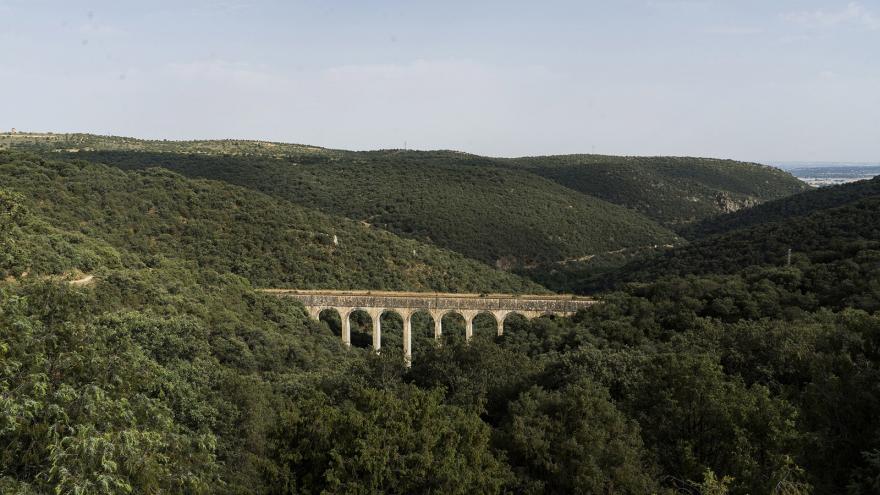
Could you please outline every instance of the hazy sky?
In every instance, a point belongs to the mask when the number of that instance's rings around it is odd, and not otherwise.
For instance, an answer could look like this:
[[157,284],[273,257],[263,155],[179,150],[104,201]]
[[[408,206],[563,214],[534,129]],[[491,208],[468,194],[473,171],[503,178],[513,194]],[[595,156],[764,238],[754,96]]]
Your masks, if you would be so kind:
[[0,128],[87,132],[157,138],[256,138],[352,149],[411,147],[423,149],[447,148],[500,156],[580,152],[717,156],[763,161],[786,160],[880,161],[880,0],[850,2],[798,0],[480,1],[284,1],[209,0],[189,1],[78,1],[0,0]]

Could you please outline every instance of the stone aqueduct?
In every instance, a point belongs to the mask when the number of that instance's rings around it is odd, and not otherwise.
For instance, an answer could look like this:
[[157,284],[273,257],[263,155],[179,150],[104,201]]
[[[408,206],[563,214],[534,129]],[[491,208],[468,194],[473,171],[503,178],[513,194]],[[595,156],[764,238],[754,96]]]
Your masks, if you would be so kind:
[[403,319],[403,350],[406,361],[411,362],[412,344],[412,315],[421,312],[428,313],[434,320],[434,338],[439,339],[443,333],[442,319],[446,314],[455,313],[464,318],[466,339],[471,339],[473,332],[473,319],[480,314],[487,313],[493,316],[496,322],[498,335],[503,335],[505,318],[513,313],[529,318],[550,315],[569,316],[597,301],[568,295],[458,294],[446,293],[398,292],[378,291],[350,291],[267,289],[266,293],[297,300],[305,306],[312,318],[318,319],[322,310],[335,309],[341,318],[342,327],[341,338],[346,345],[351,345],[351,314],[359,309],[369,314],[372,321],[372,346],[377,352],[381,347],[381,316],[387,312],[395,312]]

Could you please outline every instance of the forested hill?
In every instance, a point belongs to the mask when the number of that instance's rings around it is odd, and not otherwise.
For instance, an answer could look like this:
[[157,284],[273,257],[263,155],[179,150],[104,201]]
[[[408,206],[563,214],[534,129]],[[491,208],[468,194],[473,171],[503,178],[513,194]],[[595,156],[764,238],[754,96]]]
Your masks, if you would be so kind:
[[[662,277],[746,273],[757,268],[782,270],[780,278],[796,277],[788,282],[804,285],[803,292],[816,306],[859,307],[873,311],[880,309],[880,181],[874,179],[804,193],[800,195],[770,203],[752,212],[719,218],[717,230],[707,224],[702,232],[720,231],[724,233],[704,236],[685,246],[669,250],[663,254],[636,261],[606,275],[603,282],[607,285],[619,285],[625,281],[645,283]],[[581,289],[602,287],[586,284]]]
[[159,166],[190,176],[219,180],[255,189],[278,198],[364,222],[400,235],[432,243],[501,268],[581,257],[613,250],[673,243],[677,240],[673,233],[638,213],[593,197],[580,194],[541,177],[474,161],[448,161],[445,154],[410,153],[397,156],[384,153],[360,153],[341,161],[331,155],[302,155],[288,159],[254,156],[250,157],[132,152],[81,152],[66,156],[81,158],[129,169]]
[[38,135],[32,139],[0,136],[0,146],[24,146],[45,150],[162,152],[213,155],[283,157],[311,160],[330,160],[348,164],[384,162],[415,166],[446,165],[479,165],[519,169],[549,179],[575,191],[635,210],[670,228],[679,228],[696,221],[807,190],[808,186],[787,172],[763,165],[728,160],[688,157],[656,157],[589,155],[564,155],[527,157],[510,159],[485,157],[453,151],[432,151],[428,152],[395,150],[356,152],[295,144],[234,140],[206,141],[154,141],[84,134]]
[[192,140],[188,141],[146,140],[115,136],[105,136],[82,133],[67,133],[63,134],[49,133],[0,133],[0,149],[25,147],[34,151],[69,151],[73,152],[102,150],[109,151],[146,151],[168,153],[195,153],[202,154],[286,156],[297,154],[331,154],[338,155],[342,152],[319,147],[299,144],[246,140]]
[[683,234],[690,239],[695,239],[755,225],[779,221],[786,221],[818,211],[845,205],[866,198],[880,196],[880,177],[832,187],[824,187],[763,204],[733,213],[708,219],[690,226],[683,230]]
[[[115,167],[0,151],[0,446],[0,493],[185,493],[189,494],[434,493],[536,493],[876,495],[880,473],[880,269],[878,198],[864,196],[807,214],[710,236],[628,273],[645,277],[602,296],[602,302],[570,318],[507,319],[503,336],[478,322],[472,340],[464,343],[462,324],[445,318],[442,347],[435,345],[429,318],[413,319],[413,367],[405,367],[399,344],[401,320],[383,317],[383,352],[341,345],[335,318],[312,321],[300,305],[252,290],[255,283],[453,290],[540,290],[527,282],[455,254],[234,185],[185,177],[163,169],[124,171]],[[355,335],[371,325],[365,314],[352,317]],[[787,246],[794,249],[791,266],[785,266]]]
[[[44,160],[38,156],[0,151],[0,188],[20,195],[22,205],[40,220],[37,224],[77,234],[74,238],[96,241],[136,255],[145,264],[162,257],[189,261],[198,267],[243,276],[257,286],[371,289],[520,292],[542,290],[539,286],[457,254],[354,222],[337,218],[243,188],[215,181],[189,179],[166,170],[126,171],[82,161],[75,162]],[[73,255],[64,262],[47,258],[57,237],[32,236],[28,242],[43,245],[15,264],[14,273],[51,274],[69,270],[91,271],[103,265],[94,255]],[[73,234],[59,234],[59,239]]]
[[516,159],[491,158],[449,151],[426,152],[397,150],[354,152],[290,144],[232,140],[210,141],[151,141],[83,134],[0,135],[0,147],[19,147],[133,169],[161,166],[191,177],[215,179],[255,189],[278,198],[371,224],[403,236],[425,241],[505,269],[525,269],[539,265],[592,259],[609,253],[632,252],[681,242],[671,230],[715,214],[801,191],[805,186],[788,174],[768,167],[729,161],[680,158],[644,158],[593,156],[540,157]]
[[791,195],[809,189],[806,185],[788,173],[768,166],[726,160],[683,157],[641,157],[586,155],[566,155],[513,159],[506,162],[552,180],[577,191],[634,209],[669,228],[680,229],[694,222],[720,214],[744,209],[766,201]]

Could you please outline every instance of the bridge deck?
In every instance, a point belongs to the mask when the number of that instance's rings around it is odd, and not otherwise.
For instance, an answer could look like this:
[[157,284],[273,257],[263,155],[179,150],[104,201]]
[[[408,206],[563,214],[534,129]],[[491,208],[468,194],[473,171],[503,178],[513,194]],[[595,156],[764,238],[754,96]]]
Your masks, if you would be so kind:
[[593,301],[593,299],[579,296],[564,294],[513,294],[491,293],[457,293],[402,291],[358,290],[320,290],[300,289],[271,288],[260,290],[263,292],[282,295],[316,295],[339,296],[366,296],[389,297],[419,297],[426,298],[439,297],[446,298],[481,299],[492,298],[558,300],[568,300]]
[[279,296],[297,299],[307,306],[316,307],[392,308],[427,309],[444,309],[494,311],[501,310],[516,311],[573,313],[596,302],[592,299],[570,295],[548,294],[544,295],[484,294],[421,292],[370,291],[362,290],[310,290],[288,289],[265,289],[264,292]]

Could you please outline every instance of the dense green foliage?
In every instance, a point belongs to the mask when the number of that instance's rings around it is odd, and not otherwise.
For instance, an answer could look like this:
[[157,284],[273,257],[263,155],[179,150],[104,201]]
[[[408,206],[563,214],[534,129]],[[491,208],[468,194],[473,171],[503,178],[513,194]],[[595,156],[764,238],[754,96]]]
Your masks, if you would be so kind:
[[153,141],[83,134],[5,136],[0,145],[62,154],[132,170],[160,166],[194,178],[214,179],[251,188],[284,200],[368,223],[401,235],[438,245],[499,267],[539,278],[543,270],[530,270],[539,264],[577,262],[623,251],[630,252],[681,241],[670,230],[713,215],[802,191],[806,186],[785,172],[759,165],[712,159],[583,155],[536,157],[513,159],[491,158],[450,151],[427,152],[395,150],[356,152],[259,141]]
[[[191,181],[167,172],[127,173],[101,166],[44,161],[28,155],[1,155],[4,185],[23,194],[2,191],[0,225],[5,254],[0,271],[10,276],[0,289],[0,443],[0,493],[256,493],[310,490],[327,479],[323,475],[310,486],[284,442],[309,439],[287,435],[295,413],[316,405],[317,389],[338,390],[327,370],[353,370],[336,378],[352,395],[363,398],[362,417],[347,415],[333,425],[348,424],[353,433],[383,439],[411,422],[412,415],[433,404],[449,429],[440,431],[433,422],[413,427],[413,438],[398,445],[402,453],[431,434],[438,438],[432,459],[450,462],[445,481],[414,457],[425,485],[485,491],[505,484],[508,470],[489,446],[489,429],[473,414],[442,404],[438,393],[410,388],[409,401],[386,389],[348,382],[348,376],[363,375],[363,352],[346,352],[328,329],[309,321],[300,307],[254,292],[250,282],[232,273],[243,259],[233,244],[224,260],[206,257],[204,242],[215,237],[214,230],[243,228],[236,219],[223,217],[227,204],[262,217],[280,208],[290,221],[306,215],[298,208],[215,183]],[[428,256],[454,265],[430,264],[461,291],[469,284],[504,283],[515,278],[442,251],[380,233],[367,233],[376,254],[401,244],[430,250]],[[412,473],[380,463],[373,450],[362,452],[365,465],[346,462],[344,468],[359,467],[345,478],[342,471],[334,475],[352,491],[356,481],[368,492],[381,485],[398,486]],[[208,222],[221,215],[209,229],[175,231],[172,246],[154,251],[139,233],[174,228],[175,222],[152,222],[160,208],[171,209],[172,200],[180,205],[170,216],[186,213],[191,223]],[[390,401],[412,409],[371,432],[360,430],[365,418],[388,413]],[[88,271],[99,277],[79,288],[56,277]],[[320,216],[307,227],[335,227],[343,235],[353,224]],[[360,284],[386,281],[349,266]],[[310,277],[307,264],[284,267],[301,277]],[[466,270],[490,275],[488,279],[470,278]],[[84,233],[49,227],[49,223],[76,228]],[[356,441],[333,434],[331,441]],[[307,242],[288,249],[309,249]],[[458,434],[457,448],[449,442]],[[347,268],[327,262],[331,269]]]
[[6,191],[0,190],[0,265],[5,266],[10,266],[15,264],[17,260],[21,255],[16,241],[19,236],[18,227],[22,222],[22,218],[24,210],[20,198],[11,194]]
[[[405,368],[399,348],[399,321],[389,321],[381,356],[359,346],[345,350],[335,333],[338,321],[309,321],[302,307],[252,290],[256,283],[296,283],[348,287],[533,290],[525,281],[448,252],[221,182],[189,179],[165,170],[126,171],[87,162],[66,162],[0,152],[0,274],[0,372],[0,493],[504,493],[875,494],[880,488],[880,222],[878,197],[855,194],[851,200],[711,236],[616,272],[617,290],[602,295],[602,303],[569,318],[508,319],[503,337],[495,337],[488,319],[480,320],[474,340],[465,343],[453,323],[443,347],[430,344],[431,321],[424,315],[414,321],[417,338],[412,368]],[[89,283],[71,284],[62,279],[97,274]],[[263,256],[289,260],[278,266],[262,264]],[[419,269],[403,269],[420,253]],[[795,250],[790,266],[785,262],[788,246]],[[587,286],[589,280],[567,280],[571,285]],[[295,227],[313,235],[290,235]],[[368,324],[357,315],[356,330]]]
[[752,226],[774,222],[787,221],[816,212],[850,204],[862,199],[880,196],[880,177],[870,180],[859,181],[839,187],[826,187],[795,195],[723,216],[713,218],[690,226],[683,231],[690,240],[727,232]]
[[507,467],[490,449],[490,428],[476,416],[456,406],[443,404],[443,394],[440,390],[424,391],[413,385],[399,384],[379,389],[338,383],[332,390],[308,392],[285,408],[280,417],[276,451],[281,467],[275,488],[286,493],[346,492],[351,493],[439,493],[462,494],[499,492],[509,478]]
[[2,133],[0,137],[0,149],[20,148],[25,147],[32,150],[57,152],[62,151],[72,152],[104,150],[119,151],[147,151],[173,153],[222,154],[231,155],[263,155],[276,156],[305,153],[318,154],[337,154],[337,151],[313,146],[294,144],[247,140],[193,140],[187,141],[145,140],[116,136],[104,136],[81,133],[20,133],[16,134]]
[[[339,219],[252,191],[216,182],[189,180],[160,168],[139,172],[124,172],[115,168],[82,162],[59,162],[6,152],[0,155],[0,171],[5,189],[20,192],[25,204],[49,224],[80,234],[79,238],[102,240],[111,246],[140,255],[143,263],[149,266],[159,257],[176,257],[193,261],[195,266],[241,275],[259,287],[400,289],[520,292],[542,291],[536,285],[455,254],[349,221]],[[42,256],[68,250],[34,248],[28,262],[15,265],[13,273],[30,269],[42,273],[60,273],[65,268]],[[97,266],[97,259],[79,261],[68,267],[90,272]],[[54,242],[51,238],[31,237],[36,242]],[[95,250],[98,255],[108,250]]]
[[496,166],[485,159],[446,152],[382,152],[348,153],[344,155],[306,154],[287,158],[226,156],[132,152],[79,152],[70,156],[132,169],[160,166],[193,177],[216,179],[258,190],[272,196],[337,215],[348,217],[408,237],[432,243],[503,268],[545,261],[556,261],[619,249],[674,242],[675,235],[646,218],[625,208],[571,190],[526,172]]
[[668,227],[678,229],[692,222],[804,191],[807,186],[786,172],[766,166],[725,160],[683,157],[625,157],[594,155],[565,155],[522,158],[508,161],[513,165],[554,181],[574,190],[631,208]]
[[[171,491],[310,493],[322,490],[353,492],[463,491],[493,493],[505,488],[526,493],[557,491],[644,493],[675,486],[699,487],[707,470],[731,478],[732,493],[767,493],[781,483],[805,493],[811,484],[818,493],[836,493],[839,486],[851,486],[851,493],[872,493],[872,454],[878,447],[877,403],[880,317],[860,312],[803,314],[798,320],[756,320],[735,311],[718,320],[703,281],[678,280],[675,292],[664,286],[613,295],[604,304],[569,321],[542,320],[510,326],[504,339],[450,345],[417,357],[413,369],[406,370],[392,351],[379,358],[341,350],[325,327],[305,323],[301,310],[255,294],[233,277],[193,280],[183,295],[163,288],[180,288],[193,273],[162,266],[168,279],[142,280],[140,273],[112,273],[90,290],[68,289],[49,283],[8,287],[3,294],[4,383],[16,393],[4,395],[4,485],[9,491],[62,485],[100,492],[101,482],[133,486],[137,492],[161,488]],[[692,299],[706,302],[670,315],[669,309]],[[137,287],[150,287],[156,295],[144,295]],[[731,306],[747,307],[748,298]],[[65,445],[60,453],[49,446]]]
[[[766,205],[771,212],[764,223],[735,213],[734,219],[742,219],[745,226],[700,239],[686,246],[670,250],[662,255],[638,260],[606,276],[601,282],[606,284],[649,280],[665,275],[693,275],[745,273],[744,268],[755,266],[783,267],[789,263],[789,250],[791,250],[791,266],[798,269],[797,277],[787,283],[810,291],[805,294],[815,301],[812,307],[859,307],[872,311],[880,309],[876,301],[880,291],[880,194],[871,197],[864,192],[880,183],[877,179],[803,194],[809,198],[833,198],[809,206],[801,200],[784,199]],[[781,220],[779,211],[788,209],[794,212]],[[729,223],[729,218],[721,217],[720,223]],[[832,206],[823,208],[824,203]]]

